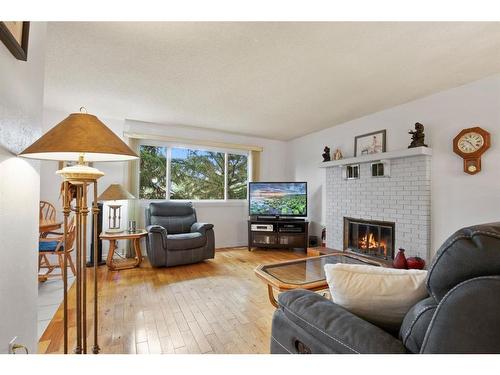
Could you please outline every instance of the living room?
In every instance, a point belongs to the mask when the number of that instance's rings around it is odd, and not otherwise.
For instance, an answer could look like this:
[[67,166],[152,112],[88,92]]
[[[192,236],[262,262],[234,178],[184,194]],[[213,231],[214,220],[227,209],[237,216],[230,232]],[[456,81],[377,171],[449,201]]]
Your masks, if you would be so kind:
[[[497,146],[500,88],[500,23],[454,18],[437,22],[251,22],[224,22],[220,19],[149,22],[131,16],[109,22],[85,17],[79,22],[59,22],[74,18],[62,13],[57,22],[16,11],[0,22],[0,164],[1,292],[0,352],[14,354],[135,354],[142,364],[141,354],[202,354],[406,354],[499,354],[500,260],[499,180],[500,150]],[[274,364],[284,364],[283,356],[271,356]]]

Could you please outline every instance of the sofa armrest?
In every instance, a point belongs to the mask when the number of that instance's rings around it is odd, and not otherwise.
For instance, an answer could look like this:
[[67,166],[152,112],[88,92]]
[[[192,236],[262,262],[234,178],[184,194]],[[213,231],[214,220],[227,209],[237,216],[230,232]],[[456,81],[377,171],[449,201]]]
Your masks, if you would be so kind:
[[158,242],[158,240],[160,240],[163,248],[166,248],[167,242],[167,233],[168,235],[166,228],[163,227],[159,225],[150,225],[146,227],[146,231],[148,232],[148,238],[153,242]]
[[500,353],[500,318],[499,314],[500,308],[500,275],[475,277],[459,284],[449,291],[440,302],[428,327],[421,349],[421,353],[456,354],[485,354]]
[[207,230],[213,229],[213,224],[195,222],[191,227],[191,232],[198,232],[204,235],[205,235]]
[[[362,319],[314,292],[297,289],[283,293],[278,296],[279,308],[285,317],[295,325],[299,327],[299,331],[306,332],[308,337],[313,337],[320,342],[322,347],[327,347],[329,352],[334,353],[403,353],[407,352],[401,341],[382,329]],[[307,341],[302,343],[307,346]]]
[[146,231],[149,233],[160,233],[165,235],[166,237],[167,233],[167,229],[162,226],[158,225],[150,225],[146,227]]
[[146,238],[146,248],[148,257],[150,264],[154,267],[159,267],[166,265],[167,250],[166,252],[167,244],[167,231],[164,227],[157,225],[149,225],[145,228],[149,235]]

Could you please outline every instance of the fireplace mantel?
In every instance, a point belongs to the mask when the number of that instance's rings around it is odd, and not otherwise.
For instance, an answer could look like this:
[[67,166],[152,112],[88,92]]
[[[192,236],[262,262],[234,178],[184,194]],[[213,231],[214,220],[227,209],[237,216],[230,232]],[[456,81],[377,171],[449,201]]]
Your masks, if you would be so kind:
[[339,167],[347,165],[367,163],[375,161],[379,161],[391,159],[401,158],[424,155],[431,156],[432,154],[432,149],[428,147],[415,147],[417,148],[412,148],[381,153],[375,154],[364,155],[356,157],[348,158],[326,162],[322,162],[319,166],[320,168]]

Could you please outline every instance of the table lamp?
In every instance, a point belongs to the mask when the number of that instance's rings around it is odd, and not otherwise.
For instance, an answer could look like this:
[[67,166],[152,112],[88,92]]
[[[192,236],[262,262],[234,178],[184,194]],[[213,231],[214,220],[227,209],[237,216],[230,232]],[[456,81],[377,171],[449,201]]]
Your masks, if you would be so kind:
[[106,230],[106,233],[120,233],[124,231],[121,228],[121,207],[123,206],[116,201],[134,199],[136,198],[119,184],[112,184],[97,198],[99,202],[100,201],[110,201],[115,203],[108,204],[108,230]]
[[[76,226],[76,341],[75,354],[87,354],[87,277],[85,265],[87,242],[87,217],[89,210],[87,203],[87,190],[92,184],[93,188],[92,210],[94,226],[93,300],[93,340],[92,353],[97,354],[100,349],[98,344],[97,255],[97,217],[99,210],[97,204],[97,180],[105,174],[95,168],[89,167],[86,162],[109,161],[126,161],[138,158],[137,154],[95,116],[87,113],[82,106],[79,113],[73,113],[43,135],[35,142],[18,155],[22,157],[42,160],[77,161],[76,165],[66,167],[56,172],[63,178],[63,204],[65,249],[68,231],[69,216],[71,212],[75,212]],[[63,285],[63,301],[64,353],[68,354],[68,335],[67,258],[64,256]],[[73,199],[76,199],[74,207],[70,206]]]

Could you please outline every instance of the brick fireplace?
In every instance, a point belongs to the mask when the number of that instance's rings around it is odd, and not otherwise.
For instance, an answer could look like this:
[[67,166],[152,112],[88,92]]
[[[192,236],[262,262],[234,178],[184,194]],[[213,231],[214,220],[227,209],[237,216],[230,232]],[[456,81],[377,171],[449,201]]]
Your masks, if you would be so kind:
[[[405,248],[407,256],[419,256],[428,261],[430,252],[431,186],[431,148],[417,148],[374,155],[365,155],[360,157],[322,163],[321,167],[326,169],[326,214],[327,246],[336,249],[346,249],[385,259],[391,259],[399,247]],[[373,163],[384,162],[385,176],[373,176]],[[353,165],[360,169],[356,178],[347,178],[351,175],[345,172]],[[392,238],[386,238],[390,231]]]

